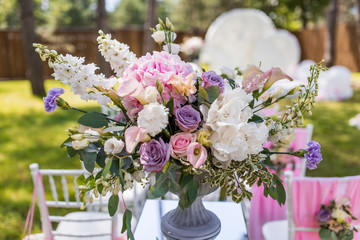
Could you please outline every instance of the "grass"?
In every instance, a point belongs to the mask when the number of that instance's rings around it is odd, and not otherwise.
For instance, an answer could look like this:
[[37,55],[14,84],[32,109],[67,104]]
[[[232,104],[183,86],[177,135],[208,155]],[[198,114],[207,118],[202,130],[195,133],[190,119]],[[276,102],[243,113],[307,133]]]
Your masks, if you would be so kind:
[[[68,158],[65,150],[58,147],[66,137],[65,130],[76,125],[77,120],[81,114],[77,112],[58,110],[53,113],[44,113],[42,99],[31,95],[30,83],[26,81],[0,82],[0,179],[0,240],[7,240],[19,239],[23,228],[33,189],[29,168],[29,163],[38,162],[41,168],[80,168],[80,162],[77,158],[72,159]],[[358,145],[360,137],[360,131],[348,125],[348,120],[360,112],[360,89],[354,92],[353,99],[341,102],[331,102],[317,103],[312,116],[307,118],[307,123],[314,123],[314,132],[313,139],[321,143],[324,159],[317,169],[306,173],[310,176],[343,176],[360,174],[360,149]],[[87,103],[70,93],[69,88],[57,82],[49,80],[46,83],[46,89],[57,87],[63,87],[66,91],[64,98],[73,106],[89,111],[99,110],[96,103]],[[33,232],[40,232],[39,215],[37,210]],[[353,74],[355,88],[360,86],[360,74]]]

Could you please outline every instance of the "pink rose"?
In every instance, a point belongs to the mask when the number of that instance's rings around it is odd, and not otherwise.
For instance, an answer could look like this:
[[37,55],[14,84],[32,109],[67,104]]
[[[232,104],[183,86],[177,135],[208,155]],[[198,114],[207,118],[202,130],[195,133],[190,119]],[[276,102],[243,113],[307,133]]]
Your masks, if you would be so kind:
[[199,143],[198,142],[194,142],[190,144],[187,149],[187,157],[188,161],[192,164],[194,168],[198,168],[204,164],[204,163],[207,159],[207,152],[206,148]]
[[146,129],[142,127],[134,126],[132,126],[125,130],[125,144],[127,153],[133,153],[137,145],[141,142],[146,142],[150,140],[150,136],[146,133]]
[[196,141],[196,134],[194,134],[181,132],[179,133],[174,134],[176,135],[171,136],[170,141],[171,151],[171,155],[173,158],[178,159],[179,157],[183,157],[187,156],[187,149],[190,144]]

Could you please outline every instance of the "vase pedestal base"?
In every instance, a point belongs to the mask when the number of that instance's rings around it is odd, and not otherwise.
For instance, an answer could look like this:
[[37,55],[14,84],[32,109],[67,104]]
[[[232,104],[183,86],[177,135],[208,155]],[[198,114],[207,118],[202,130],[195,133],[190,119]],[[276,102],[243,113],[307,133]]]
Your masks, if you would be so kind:
[[161,229],[164,235],[170,240],[210,240],[215,238],[220,232],[221,228],[221,223],[219,219],[215,214],[210,211],[206,210],[202,202],[201,198],[197,198],[191,206],[182,210],[178,205],[176,209],[169,212],[162,217],[161,224]]

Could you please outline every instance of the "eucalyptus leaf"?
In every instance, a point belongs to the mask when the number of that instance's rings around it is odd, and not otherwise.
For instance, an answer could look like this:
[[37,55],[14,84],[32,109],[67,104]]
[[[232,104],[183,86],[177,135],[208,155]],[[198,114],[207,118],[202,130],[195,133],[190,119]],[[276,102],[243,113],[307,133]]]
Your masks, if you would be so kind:
[[323,240],[329,240],[331,237],[331,232],[330,230],[325,228],[321,228],[319,232],[319,237]]
[[110,172],[114,177],[115,175],[115,177],[119,175],[119,160],[117,159],[113,159],[112,163],[110,167]]
[[96,152],[86,152],[82,150],[78,152],[81,160],[83,161],[85,169],[89,172],[93,172],[95,165],[97,154]]
[[218,97],[220,93],[220,88],[217,86],[211,86],[206,89],[207,95],[208,93],[208,100],[207,100],[210,104],[214,102]]
[[86,180],[83,174],[81,175],[79,175],[76,180],[77,185],[79,186],[86,185]]
[[103,148],[100,148],[99,152],[97,154],[96,163],[100,166],[98,167],[104,168],[105,166],[105,160],[107,156],[106,155]]
[[[71,142],[74,140],[70,137],[66,139],[60,146],[60,148],[62,148],[66,146],[72,146]],[[65,144],[67,143],[70,143],[70,145]]]
[[83,125],[95,128],[99,128],[104,126],[108,124],[108,121],[105,116],[100,113],[96,112],[89,112],[87,113],[86,113],[82,116],[79,118],[78,123],[82,124]]
[[111,165],[112,165],[113,158],[112,157],[108,157],[107,159],[107,163],[105,159],[106,164],[102,174],[103,177],[107,177],[105,176],[109,173]]
[[110,216],[114,216],[118,208],[119,200],[119,196],[114,194],[109,198],[108,207],[108,211]]
[[74,148],[67,146],[66,145],[68,157],[72,158],[72,157],[76,156],[76,155],[78,152],[79,151],[74,149]]
[[198,100],[199,102],[203,102],[203,101],[207,102],[209,97],[207,92],[203,87],[199,86]]
[[262,118],[259,116],[254,114],[248,121],[248,122],[261,123],[264,121],[263,118]]

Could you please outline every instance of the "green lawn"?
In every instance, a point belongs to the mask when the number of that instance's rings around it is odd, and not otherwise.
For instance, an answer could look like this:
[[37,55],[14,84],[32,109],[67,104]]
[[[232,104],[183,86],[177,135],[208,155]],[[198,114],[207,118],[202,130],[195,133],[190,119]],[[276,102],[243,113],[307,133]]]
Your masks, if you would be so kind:
[[[44,113],[42,99],[32,96],[29,81],[23,81],[0,82],[0,165],[0,240],[7,240],[19,239],[23,228],[32,193],[33,187],[28,167],[30,163],[36,162],[40,164],[41,168],[80,168],[80,162],[75,158],[70,160],[66,155],[66,151],[58,147],[66,137],[65,129],[75,126],[80,113],[69,111],[58,110],[53,113]],[[351,100],[340,102],[317,103],[312,116],[307,118],[307,122],[314,124],[314,132],[313,139],[321,143],[324,159],[317,169],[306,173],[311,176],[343,176],[360,174],[360,149],[358,145],[360,138],[360,131],[348,125],[348,120],[360,112],[360,90],[358,89]],[[66,93],[63,98],[76,107],[89,111],[99,110],[96,103],[87,103],[70,93],[69,88],[64,86],[60,83],[48,80],[45,85],[47,90],[54,87],[62,87],[66,89]],[[38,212],[36,210],[36,221],[33,232],[40,232]],[[355,86],[360,86],[360,74],[353,74]]]

